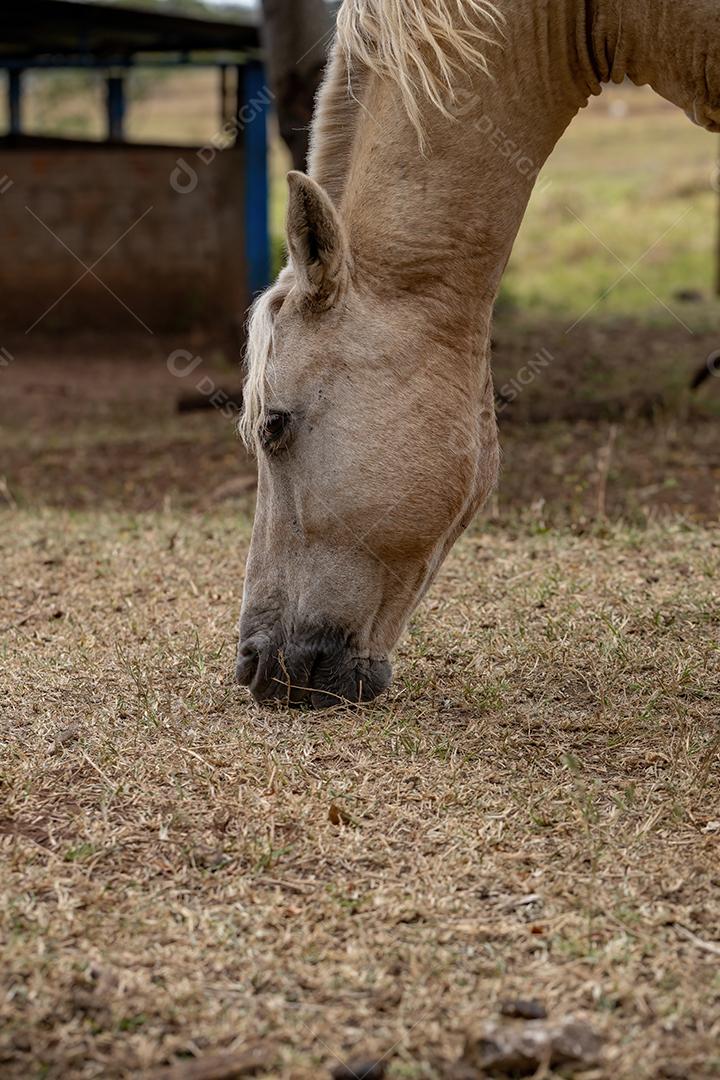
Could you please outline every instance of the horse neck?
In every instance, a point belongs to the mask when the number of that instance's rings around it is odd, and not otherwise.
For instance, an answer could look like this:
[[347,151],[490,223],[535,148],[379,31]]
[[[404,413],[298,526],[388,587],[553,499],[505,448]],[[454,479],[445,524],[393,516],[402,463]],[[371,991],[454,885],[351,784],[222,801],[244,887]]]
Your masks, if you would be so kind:
[[539,171],[579,105],[575,103],[551,114],[537,101],[521,105],[490,80],[460,93],[452,121],[428,107],[425,111],[425,153],[419,147],[418,134],[409,121],[401,101],[391,84],[371,75],[366,86],[338,205],[348,233],[358,276],[378,292],[418,296],[424,305],[436,300],[457,325],[456,309],[472,320],[488,323],[499,283]]
[[[346,129],[342,155],[314,155],[314,176],[327,186],[345,223],[358,277],[378,292],[418,295],[423,304],[447,312],[448,322],[462,325],[462,319],[488,325],[498,286],[538,173],[570,120],[586,98],[568,77],[566,86],[547,88],[554,98],[551,109],[542,87],[540,62],[527,64],[519,81],[514,26],[505,46],[493,52],[491,78],[480,72],[458,88],[450,119],[429,103],[423,107],[424,149],[393,81],[372,73],[362,73],[352,95],[343,94],[347,106],[353,105],[353,124]],[[342,164],[342,179],[328,166],[331,159]]]
[[[376,290],[419,295],[427,307],[449,312],[449,322],[459,312],[488,324],[494,298],[539,170],[575,114],[607,80],[647,82],[711,129],[720,121],[720,85],[708,86],[709,71],[720,72],[720,47],[707,40],[717,0],[693,0],[689,5],[649,0],[507,0],[503,7],[507,22],[505,40],[490,56],[491,79],[480,71],[459,88],[452,122],[429,104],[424,109],[426,153],[422,153],[398,89],[389,78],[361,71],[350,94],[343,63],[335,56],[331,75],[336,108],[320,111],[314,160],[316,178],[326,184],[345,222],[359,275]],[[706,81],[706,94],[699,91],[699,75]]]

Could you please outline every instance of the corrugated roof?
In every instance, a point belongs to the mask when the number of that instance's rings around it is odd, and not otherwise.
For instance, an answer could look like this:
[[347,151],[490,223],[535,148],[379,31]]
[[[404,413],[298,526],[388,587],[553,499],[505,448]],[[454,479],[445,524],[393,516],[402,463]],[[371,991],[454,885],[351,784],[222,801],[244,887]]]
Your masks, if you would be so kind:
[[174,53],[218,51],[241,51],[260,48],[258,16],[253,11],[239,9],[237,21],[203,18],[157,10],[141,9],[80,2],[76,0],[2,0],[0,7],[0,61],[22,57],[88,57],[114,59],[129,59],[137,53]]

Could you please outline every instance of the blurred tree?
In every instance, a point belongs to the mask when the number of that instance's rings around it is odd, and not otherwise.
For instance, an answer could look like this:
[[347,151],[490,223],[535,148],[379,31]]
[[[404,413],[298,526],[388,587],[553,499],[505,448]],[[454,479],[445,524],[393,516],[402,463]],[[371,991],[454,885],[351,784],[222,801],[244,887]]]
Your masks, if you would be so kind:
[[290,149],[294,168],[304,170],[306,166],[309,138],[309,128],[313,112],[315,96],[321,80],[332,30],[333,20],[325,0],[262,0],[263,14],[263,31],[268,58],[269,81],[275,97],[281,135]]

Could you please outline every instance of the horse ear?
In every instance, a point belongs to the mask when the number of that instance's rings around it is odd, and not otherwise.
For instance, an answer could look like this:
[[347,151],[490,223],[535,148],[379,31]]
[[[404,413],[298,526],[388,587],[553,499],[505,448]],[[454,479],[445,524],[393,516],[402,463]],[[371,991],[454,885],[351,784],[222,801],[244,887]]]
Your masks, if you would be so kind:
[[329,197],[321,187],[307,175],[297,171],[288,173],[289,201],[287,220],[287,234],[288,248],[300,288],[316,306],[328,307],[334,300],[346,274],[348,262],[348,248],[342,223]]

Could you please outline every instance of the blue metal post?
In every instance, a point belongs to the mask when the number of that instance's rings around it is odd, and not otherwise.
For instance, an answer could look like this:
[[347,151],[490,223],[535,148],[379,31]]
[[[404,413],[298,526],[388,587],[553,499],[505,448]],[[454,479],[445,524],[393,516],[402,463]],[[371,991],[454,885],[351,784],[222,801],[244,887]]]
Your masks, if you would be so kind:
[[9,124],[9,134],[19,136],[22,132],[22,71],[19,69],[10,69],[8,72],[8,102]]
[[238,138],[244,146],[245,158],[245,242],[248,288],[253,297],[268,285],[270,277],[269,190],[267,121],[271,97],[267,84],[263,65],[258,61],[252,61],[238,69]]
[[123,142],[124,132],[125,108],[125,81],[123,76],[109,75],[106,81],[106,96],[107,112],[108,140],[112,142]]
[[220,80],[219,90],[220,92],[220,126],[223,127],[228,121],[228,66],[224,64],[219,68]]

